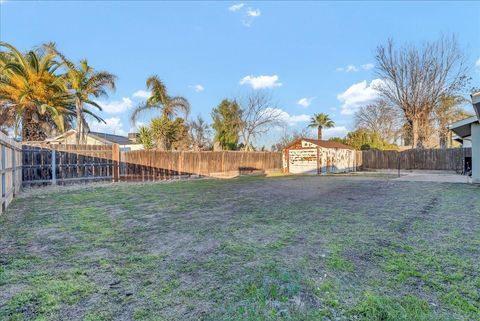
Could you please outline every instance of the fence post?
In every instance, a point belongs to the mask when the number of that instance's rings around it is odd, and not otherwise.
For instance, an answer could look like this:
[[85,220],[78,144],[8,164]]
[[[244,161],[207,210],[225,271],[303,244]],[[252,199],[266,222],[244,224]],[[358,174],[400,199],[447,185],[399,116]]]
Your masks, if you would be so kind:
[[51,161],[52,179],[52,185],[56,185],[57,184],[56,173],[56,150],[54,147],[52,150],[51,157]]
[[113,144],[112,147],[112,181],[114,182],[118,182],[119,180],[120,175],[119,174],[120,166],[119,161],[120,163],[120,154],[119,145],[117,144]]
[[13,193],[13,197],[16,197],[16,166],[17,168],[16,159],[16,150],[13,146],[12,151],[12,183]]
[[5,212],[7,205],[6,193],[6,189],[5,168],[6,170],[5,161],[5,145],[1,144],[1,167],[2,171],[1,178],[2,189],[1,200],[1,212]]

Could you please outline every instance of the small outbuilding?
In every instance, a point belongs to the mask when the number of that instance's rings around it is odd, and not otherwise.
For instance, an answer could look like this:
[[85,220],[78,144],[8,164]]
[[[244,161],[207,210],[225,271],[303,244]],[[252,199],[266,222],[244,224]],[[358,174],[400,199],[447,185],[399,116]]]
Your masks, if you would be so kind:
[[356,167],[356,152],[354,148],[335,141],[301,138],[290,145],[283,150],[283,169],[285,173],[300,174],[320,174],[350,172],[355,171]]

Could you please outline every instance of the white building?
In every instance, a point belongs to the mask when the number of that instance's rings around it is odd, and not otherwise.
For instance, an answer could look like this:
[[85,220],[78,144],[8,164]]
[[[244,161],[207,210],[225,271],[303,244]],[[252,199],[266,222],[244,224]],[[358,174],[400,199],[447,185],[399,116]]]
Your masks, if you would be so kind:
[[354,148],[334,141],[329,141],[323,140],[302,138],[294,142],[283,150],[283,169],[285,173],[300,174],[322,174],[348,172],[355,171],[356,167],[356,152]]
[[458,121],[450,125],[449,127],[458,137],[462,142],[464,147],[472,147],[472,183],[480,183],[480,112],[480,91],[472,95],[472,101],[473,105],[476,115],[460,121]]

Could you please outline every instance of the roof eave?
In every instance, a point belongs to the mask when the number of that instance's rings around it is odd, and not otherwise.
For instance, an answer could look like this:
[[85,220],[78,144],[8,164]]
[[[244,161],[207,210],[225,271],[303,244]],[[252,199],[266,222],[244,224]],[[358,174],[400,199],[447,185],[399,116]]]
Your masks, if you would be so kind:
[[478,93],[475,93],[471,96],[472,100],[472,104],[476,114],[478,120],[479,118],[480,120],[480,92],[476,92]]

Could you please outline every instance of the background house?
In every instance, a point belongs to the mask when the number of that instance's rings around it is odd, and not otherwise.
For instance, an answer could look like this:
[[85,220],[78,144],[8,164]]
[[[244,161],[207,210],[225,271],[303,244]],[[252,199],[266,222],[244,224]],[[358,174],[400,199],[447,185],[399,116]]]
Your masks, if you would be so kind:
[[356,152],[352,147],[333,141],[329,141],[323,140],[302,138],[294,142],[283,150],[283,168],[285,173],[300,174],[318,174],[335,173],[355,171],[356,165]]
[[[143,149],[143,145],[138,143],[137,144],[136,134],[129,134],[129,137],[111,134],[96,132],[88,132],[86,139],[86,145],[108,145],[117,144],[120,146],[120,150],[124,151],[139,150]],[[76,129],[70,129],[64,133],[55,137],[45,139],[51,144],[76,144]]]

